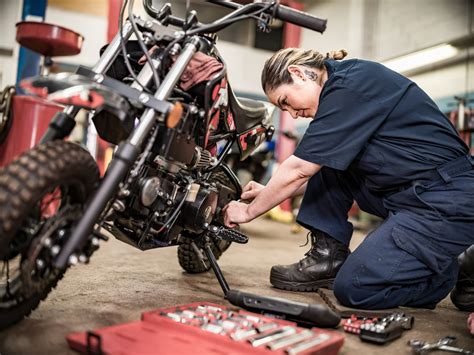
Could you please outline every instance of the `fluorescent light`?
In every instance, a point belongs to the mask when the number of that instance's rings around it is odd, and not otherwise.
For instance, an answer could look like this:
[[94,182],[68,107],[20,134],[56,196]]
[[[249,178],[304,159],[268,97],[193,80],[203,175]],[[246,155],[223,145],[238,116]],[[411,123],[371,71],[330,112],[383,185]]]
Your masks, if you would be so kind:
[[406,72],[420,67],[438,62],[452,57],[456,55],[459,51],[457,48],[449,44],[442,44],[430,48],[419,51],[406,55],[383,62],[384,65],[393,70],[399,72]]

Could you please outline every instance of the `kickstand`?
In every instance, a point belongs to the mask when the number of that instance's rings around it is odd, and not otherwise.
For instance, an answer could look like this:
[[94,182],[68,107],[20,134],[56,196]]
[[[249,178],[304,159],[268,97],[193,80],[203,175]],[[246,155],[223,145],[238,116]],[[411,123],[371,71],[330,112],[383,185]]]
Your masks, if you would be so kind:
[[291,301],[285,299],[258,295],[244,292],[230,288],[219,266],[212,250],[209,237],[205,235],[204,240],[204,251],[222,289],[224,293],[224,297],[232,304],[250,311],[274,316],[292,321],[304,326],[331,327],[336,327],[340,321],[340,316],[324,305],[320,304],[310,304]]
[[207,257],[211,267],[212,268],[221,287],[224,293],[225,298],[227,298],[227,294],[230,289],[228,284],[218,264],[214,254],[211,248],[210,241],[209,237],[206,236],[204,242],[204,251]]

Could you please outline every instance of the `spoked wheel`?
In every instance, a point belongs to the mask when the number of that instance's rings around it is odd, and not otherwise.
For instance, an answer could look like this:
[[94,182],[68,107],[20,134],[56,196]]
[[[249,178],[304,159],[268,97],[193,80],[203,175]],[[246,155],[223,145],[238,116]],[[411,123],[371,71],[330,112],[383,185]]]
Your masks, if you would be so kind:
[[[202,243],[203,236],[198,235],[188,232],[183,232],[181,235],[181,243],[178,247],[178,260],[181,267],[188,273],[200,273],[209,271],[211,267],[209,261],[205,255]],[[222,184],[229,188],[230,190],[226,200],[229,202],[238,198],[236,191],[226,174],[220,170],[216,170],[216,172],[211,176],[210,181]],[[231,242],[217,239],[215,236],[210,235],[211,244],[210,245],[214,255],[217,259],[230,247]],[[223,224],[223,216],[220,215],[215,217],[215,218],[219,224]]]
[[97,166],[90,154],[78,145],[61,141],[55,141],[37,147],[22,155],[19,159],[0,171],[0,330],[19,321],[37,307],[40,301],[44,299],[62,276],[64,271],[53,267],[52,262],[67,238],[72,227],[82,214],[86,200],[96,186],[99,176]]

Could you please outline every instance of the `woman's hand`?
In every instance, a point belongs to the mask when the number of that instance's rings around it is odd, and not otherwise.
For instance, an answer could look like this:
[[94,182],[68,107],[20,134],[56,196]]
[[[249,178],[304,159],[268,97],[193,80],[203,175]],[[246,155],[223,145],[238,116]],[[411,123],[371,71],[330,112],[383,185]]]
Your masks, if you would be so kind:
[[241,200],[246,200],[251,201],[255,198],[256,198],[259,193],[265,188],[265,186],[254,181],[250,181],[243,189],[243,193],[241,195]]
[[236,201],[232,201],[224,207],[223,212],[225,213],[224,218],[224,223],[228,228],[233,228],[239,225],[237,224],[249,222],[253,218],[250,218],[248,211],[248,204]]

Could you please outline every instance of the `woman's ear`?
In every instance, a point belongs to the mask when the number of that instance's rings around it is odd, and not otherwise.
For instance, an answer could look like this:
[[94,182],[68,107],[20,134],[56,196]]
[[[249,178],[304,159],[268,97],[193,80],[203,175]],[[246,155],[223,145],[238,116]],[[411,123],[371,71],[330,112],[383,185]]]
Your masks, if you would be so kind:
[[297,65],[289,65],[287,69],[290,74],[304,81],[305,80],[305,76],[303,71],[301,67]]

